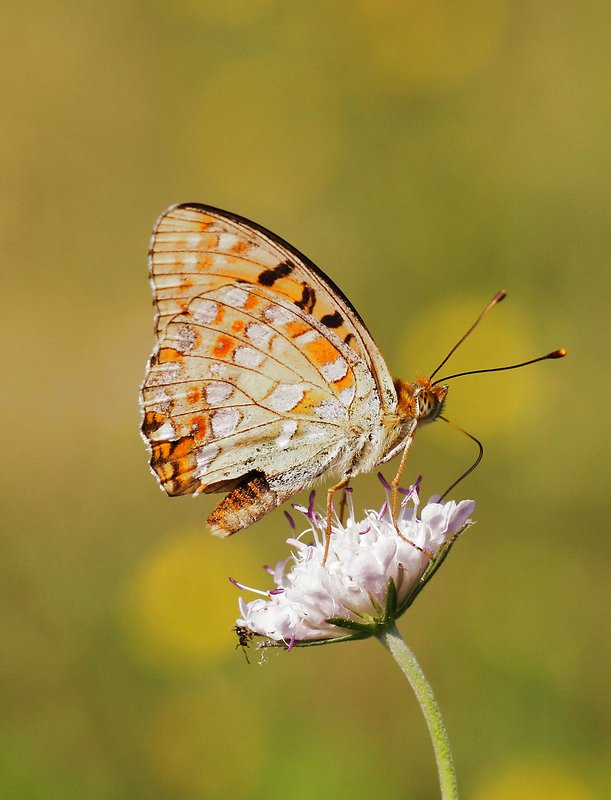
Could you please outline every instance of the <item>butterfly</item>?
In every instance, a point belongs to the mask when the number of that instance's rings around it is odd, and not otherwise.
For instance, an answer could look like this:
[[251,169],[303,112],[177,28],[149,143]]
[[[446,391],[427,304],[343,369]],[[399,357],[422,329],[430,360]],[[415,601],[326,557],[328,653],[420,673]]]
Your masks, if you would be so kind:
[[339,288],[309,259],[277,235],[240,216],[205,205],[191,203],[172,206],[156,222],[150,250],[150,277],[154,296],[156,341],[141,390],[142,432],[150,452],[150,467],[168,496],[227,493],[207,520],[212,533],[225,537],[247,527],[321,478],[337,475],[341,480],[328,490],[327,507],[329,521],[333,492],[345,486],[351,477],[370,470],[403,451],[400,470],[393,483],[395,509],[397,484],[417,425],[439,417],[448,389],[422,376],[411,383],[393,379],[364,321]]

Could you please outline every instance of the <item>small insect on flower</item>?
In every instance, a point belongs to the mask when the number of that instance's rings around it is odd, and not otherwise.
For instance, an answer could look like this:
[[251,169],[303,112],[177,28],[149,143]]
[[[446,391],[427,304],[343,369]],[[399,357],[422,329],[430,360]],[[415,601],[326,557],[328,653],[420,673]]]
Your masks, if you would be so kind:
[[250,663],[248,656],[247,649],[254,636],[254,634],[246,628],[236,624],[232,629],[237,634],[238,642],[235,648],[241,647],[247,662]]
[[268,570],[276,587],[268,591],[248,588],[234,579],[230,579],[239,589],[259,594],[258,598],[247,602],[241,597],[239,603],[241,616],[236,624],[241,636],[259,636],[264,640],[258,646],[283,645],[289,650],[296,646],[320,644],[368,637],[391,625],[412,603],[442,563],[455,540],[472,522],[470,516],[476,506],[472,500],[440,502],[433,498],[420,508],[419,482],[404,491],[398,518],[400,536],[395,527],[387,499],[380,510],[366,510],[362,518],[356,519],[351,494],[347,495],[348,518],[344,525],[335,514],[331,520],[332,534],[329,551],[325,561],[327,519],[315,510],[313,492],[308,507],[294,506],[310,523],[303,533],[286,541],[294,548],[290,556]]

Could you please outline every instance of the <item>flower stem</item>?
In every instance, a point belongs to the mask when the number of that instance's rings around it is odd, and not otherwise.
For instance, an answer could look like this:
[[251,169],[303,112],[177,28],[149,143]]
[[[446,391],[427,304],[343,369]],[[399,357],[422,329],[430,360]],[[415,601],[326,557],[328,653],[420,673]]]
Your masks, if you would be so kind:
[[417,697],[425,718],[432,740],[438,771],[442,800],[458,800],[458,791],[452,755],[448,737],[442,718],[440,710],[430,685],[413,653],[401,636],[394,624],[383,629],[377,633],[377,637],[394,658],[406,676]]

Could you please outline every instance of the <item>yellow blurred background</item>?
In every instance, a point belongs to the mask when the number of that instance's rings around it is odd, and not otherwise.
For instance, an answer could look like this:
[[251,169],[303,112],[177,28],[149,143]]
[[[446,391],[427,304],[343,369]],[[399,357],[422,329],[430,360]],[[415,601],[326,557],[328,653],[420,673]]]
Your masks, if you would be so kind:
[[[399,671],[375,640],[271,655],[261,667],[234,648],[238,593],[226,576],[266,587],[261,565],[283,557],[288,529],[282,512],[227,542],[212,540],[203,524],[213,500],[169,499],[156,488],[139,434],[138,387],[152,343],[152,315],[145,257],[157,214],[173,202],[200,201],[247,215],[291,241],[330,274],[361,311],[394,373],[406,379],[431,371],[495,291],[505,287],[510,295],[452,360],[452,371],[511,363],[565,345],[571,357],[519,371],[453,382],[447,414],[486,443],[485,461],[455,494],[477,500],[477,522],[400,625],[436,689],[454,747],[462,796],[468,800],[591,800],[610,796],[607,607],[609,536],[603,524],[608,503],[609,296],[611,169],[611,8],[607,2],[478,0],[316,2],[167,0],[6,1],[3,6],[1,92],[5,110],[0,136],[2,263],[3,443],[0,674],[5,704],[0,720],[0,796],[18,800],[103,798],[136,800],[373,797],[437,798],[435,770],[425,725]],[[470,441],[440,424],[419,435],[407,478],[425,473],[425,493],[443,490],[474,457]],[[357,504],[379,505],[382,494],[374,476],[355,481]]]

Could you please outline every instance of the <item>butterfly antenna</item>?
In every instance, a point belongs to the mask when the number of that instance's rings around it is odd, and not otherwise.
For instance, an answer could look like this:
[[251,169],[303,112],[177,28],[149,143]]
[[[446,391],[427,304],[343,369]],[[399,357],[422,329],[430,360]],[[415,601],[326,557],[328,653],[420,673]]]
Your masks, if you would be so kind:
[[507,294],[505,290],[501,290],[496,294],[471,326],[449,352],[443,360],[429,377],[430,381],[445,364],[457,349],[467,338],[491,309],[505,298]]
[[465,478],[475,469],[483,458],[484,448],[482,443],[474,436],[466,431],[455,423],[441,415],[438,418],[444,421],[452,427],[469,437],[477,446],[479,450],[477,458],[469,468],[443,492],[439,499],[439,503]]
[[561,348],[539,357],[515,364],[506,366],[468,371],[453,374],[434,381],[432,385],[448,381],[448,380],[467,375],[495,372],[515,369],[549,359],[556,359],[565,357],[567,353],[566,349]]

